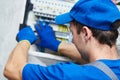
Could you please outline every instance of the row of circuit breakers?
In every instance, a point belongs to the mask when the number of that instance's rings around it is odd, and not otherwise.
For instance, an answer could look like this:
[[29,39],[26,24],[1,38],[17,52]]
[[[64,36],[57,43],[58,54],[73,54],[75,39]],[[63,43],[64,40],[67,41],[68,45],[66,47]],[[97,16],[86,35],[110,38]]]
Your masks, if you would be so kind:
[[67,12],[70,11],[71,8],[75,3],[77,1],[73,0],[31,0],[32,5],[33,3],[33,8],[32,10],[37,19],[35,20],[39,20],[38,19],[45,22],[46,22],[50,23],[48,24],[52,26],[54,31],[55,31],[55,34],[58,40],[66,42],[71,42],[70,36],[70,32],[68,27],[66,26],[68,25],[56,25],[54,20],[56,16]]

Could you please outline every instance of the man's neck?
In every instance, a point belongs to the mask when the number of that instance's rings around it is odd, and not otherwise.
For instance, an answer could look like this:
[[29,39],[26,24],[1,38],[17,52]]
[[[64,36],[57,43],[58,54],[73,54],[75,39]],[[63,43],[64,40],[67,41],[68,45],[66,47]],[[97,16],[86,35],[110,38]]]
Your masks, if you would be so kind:
[[102,59],[106,59],[115,60],[119,58],[119,55],[118,54],[116,45],[114,45],[111,47],[110,47],[107,45],[101,45],[96,47],[95,46],[94,50],[91,50],[91,54],[89,58],[90,63],[91,62]]

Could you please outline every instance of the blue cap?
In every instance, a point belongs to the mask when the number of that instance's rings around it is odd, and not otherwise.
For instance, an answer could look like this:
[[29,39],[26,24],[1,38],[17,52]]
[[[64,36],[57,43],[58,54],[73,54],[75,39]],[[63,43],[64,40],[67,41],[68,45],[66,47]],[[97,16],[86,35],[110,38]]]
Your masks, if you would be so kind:
[[72,8],[70,11],[70,12],[60,15],[56,16],[55,20],[56,24],[63,24],[73,21],[71,20],[76,20],[76,21],[89,27],[95,28],[101,30],[112,30],[112,28],[110,27],[113,22],[117,20],[120,20],[120,12],[117,7],[112,1],[113,0],[79,0]]

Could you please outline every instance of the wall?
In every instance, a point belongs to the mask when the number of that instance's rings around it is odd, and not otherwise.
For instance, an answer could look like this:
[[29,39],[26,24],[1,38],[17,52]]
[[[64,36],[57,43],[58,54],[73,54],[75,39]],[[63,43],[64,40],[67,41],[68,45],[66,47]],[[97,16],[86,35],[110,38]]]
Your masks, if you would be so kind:
[[0,80],[4,80],[7,78],[4,78],[2,74],[3,74],[3,72],[4,66],[12,49],[15,47],[16,43],[16,42],[15,38],[18,31],[19,25],[22,21],[23,16],[24,12],[25,1],[27,0],[1,0],[0,3]]

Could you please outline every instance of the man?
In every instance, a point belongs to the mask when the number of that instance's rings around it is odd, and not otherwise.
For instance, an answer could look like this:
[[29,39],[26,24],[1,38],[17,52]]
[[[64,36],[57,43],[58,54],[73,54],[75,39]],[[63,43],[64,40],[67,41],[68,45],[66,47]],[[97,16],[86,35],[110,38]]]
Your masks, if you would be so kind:
[[[111,70],[115,77],[111,77],[111,73],[110,72],[110,76],[100,68],[100,69],[95,66],[88,64],[84,65],[80,65],[70,62],[63,63],[59,63],[45,67],[35,64],[28,64],[27,61],[27,56],[30,45],[34,43],[37,39],[34,33],[30,27],[25,28],[20,31],[17,36],[19,42],[11,54],[9,58],[4,71],[4,75],[9,79],[18,80],[22,79],[25,80],[119,80],[120,78],[120,61],[117,50],[116,45],[116,40],[118,36],[118,32],[117,30],[120,25],[120,13],[116,6],[115,5],[111,0],[79,0],[73,7],[70,12],[67,13],[56,17],[56,23],[59,24],[64,24],[70,22],[70,29],[73,35],[73,42],[77,48],[81,55],[83,59],[90,63],[93,62],[101,62],[107,66],[108,66],[109,70]],[[41,46],[57,51],[60,46],[61,45],[59,41],[57,41],[53,35],[52,28],[48,25],[43,26],[41,22],[39,20],[38,23],[35,27],[37,31],[41,41],[38,45]],[[48,38],[44,35],[45,33],[48,37]],[[44,42],[44,44],[42,43],[41,42]]]

